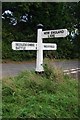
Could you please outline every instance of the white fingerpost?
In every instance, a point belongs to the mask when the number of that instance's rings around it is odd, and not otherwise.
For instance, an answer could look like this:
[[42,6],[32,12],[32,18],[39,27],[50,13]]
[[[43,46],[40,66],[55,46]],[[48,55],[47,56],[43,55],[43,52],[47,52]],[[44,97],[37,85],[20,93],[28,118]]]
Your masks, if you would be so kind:
[[56,50],[57,49],[57,45],[54,43],[55,44],[49,43],[43,43],[43,39],[46,38],[54,38],[65,37],[69,35],[69,31],[67,29],[63,29],[53,30],[42,31],[43,25],[42,24],[38,24],[37,27],[37,43],[33,42],[12,42],[12,49],[15,50],[37,50],[36,66],[36,67],[35,71],[39,73],[43,72],[44,71],[43,66],[43,50]]
[[43,66],[43,53],[42,42],[43,44],[42,37],[42,31],[43,25],[42,24],[38,24],[37,27],[37,53],[36,66],[36,70],[34,71],[39,72],[43,72],[44,71]]

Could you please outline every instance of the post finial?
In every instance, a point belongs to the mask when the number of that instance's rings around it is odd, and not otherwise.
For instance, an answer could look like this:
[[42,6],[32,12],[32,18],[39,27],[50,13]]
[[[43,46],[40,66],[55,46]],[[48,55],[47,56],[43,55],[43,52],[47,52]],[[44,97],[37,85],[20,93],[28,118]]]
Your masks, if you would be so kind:
[[37,29],[40,29],[44,27],[42,24],[38,24],[37,27]]

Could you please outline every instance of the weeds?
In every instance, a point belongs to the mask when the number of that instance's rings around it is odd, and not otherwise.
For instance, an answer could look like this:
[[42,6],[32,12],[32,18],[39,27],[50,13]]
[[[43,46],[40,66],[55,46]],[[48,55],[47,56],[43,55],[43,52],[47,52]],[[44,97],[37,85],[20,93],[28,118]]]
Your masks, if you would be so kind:
[[76,80],[75,81],[71,78],[63,75],[64,74],[60,71],[62,70],[58,70],[55,68],[53,69],[50,65],[46,64],[44,67],[45,71],[42,75],[38,74],[37,74],[33,71],[25,71],[16,77],[10,78],[3,80],[3,118],[78,118],[78,84]]

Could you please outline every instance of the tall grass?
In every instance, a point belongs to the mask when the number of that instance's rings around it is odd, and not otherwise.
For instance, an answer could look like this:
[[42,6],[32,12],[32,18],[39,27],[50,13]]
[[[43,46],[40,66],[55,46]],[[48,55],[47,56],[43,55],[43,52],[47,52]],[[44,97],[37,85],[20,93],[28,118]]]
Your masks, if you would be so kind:
[[47,64],[44,66],[45,72],[41,74],[37,74],[33,71],[25,71],[18,75],[18,76],[10,78],[7,78],[3,79],[3,118],[78,118],[78,81],[73,79],[68,76],[64,76],[61,70],[57,70],[56,68],[53,69],[52,67]]

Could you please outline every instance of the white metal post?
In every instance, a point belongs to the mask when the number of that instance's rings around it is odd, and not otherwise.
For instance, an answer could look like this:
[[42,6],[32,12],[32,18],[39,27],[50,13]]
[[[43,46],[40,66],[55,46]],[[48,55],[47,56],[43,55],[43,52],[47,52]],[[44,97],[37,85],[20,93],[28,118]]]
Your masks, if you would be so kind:
[[36,72],[43,72],[44,71],[43,66],[43,54],[42,41],[42,28],[38,28],[37,31],[37,54],[36,67]]

